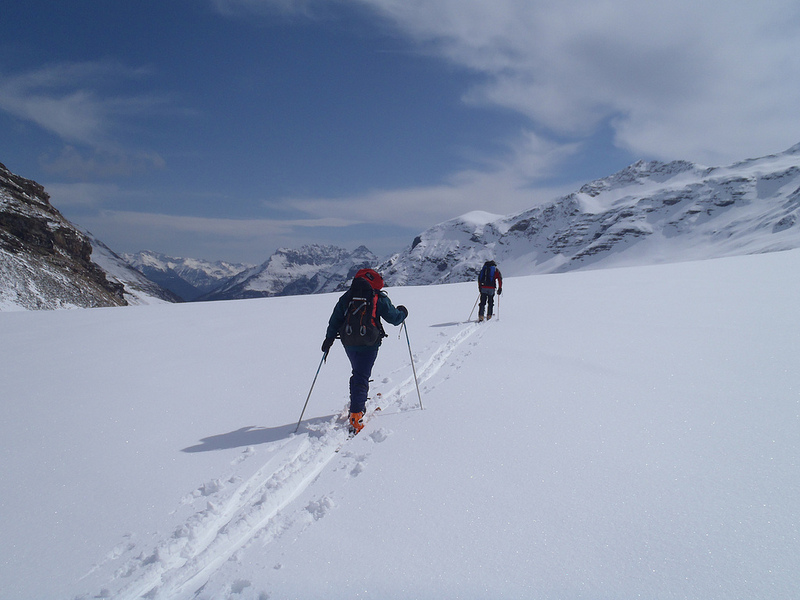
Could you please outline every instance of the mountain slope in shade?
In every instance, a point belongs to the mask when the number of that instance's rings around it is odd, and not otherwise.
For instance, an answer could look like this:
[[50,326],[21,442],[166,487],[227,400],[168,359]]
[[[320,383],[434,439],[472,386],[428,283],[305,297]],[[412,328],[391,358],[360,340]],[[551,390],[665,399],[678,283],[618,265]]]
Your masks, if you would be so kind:
[[103,269],[109,279],[121,283],[124,287],[124,295],[129,305],[153,304],[162,301],[171,303],[182,302],[183,298],[158,282],[149,278],[138,270],[134,268],[121,256],[117,254],[102,242],[87,233],[93,247],[92,260]]
[[212,291],[233,277],[253,266],[223,261],[209,261],[193,258],[178,258],[151,251],[142,251],[134,254],[123,254],[122,257],[132,266],[142,273],[149,279],[157,283],[162,287],[169,290],[184,300],[192,301]]

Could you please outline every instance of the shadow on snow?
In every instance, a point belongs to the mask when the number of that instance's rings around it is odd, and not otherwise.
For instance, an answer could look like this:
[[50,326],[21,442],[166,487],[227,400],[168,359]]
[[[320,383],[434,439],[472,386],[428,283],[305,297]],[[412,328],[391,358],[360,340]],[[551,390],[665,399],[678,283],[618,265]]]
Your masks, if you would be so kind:
[[[214,451],[259,445],[286,439],[295,433],[297,423],[293,423],[271,428],[252,426],[247,426],[231,432],[215,435],[201,439],[199,444],[182,449],[181,452],[192,453]],[[331,415],[324,417],[319,417],[312,419],[304,420],[299,431],[308,430],[310,426],[320,425],[328,422],[336,415]]]

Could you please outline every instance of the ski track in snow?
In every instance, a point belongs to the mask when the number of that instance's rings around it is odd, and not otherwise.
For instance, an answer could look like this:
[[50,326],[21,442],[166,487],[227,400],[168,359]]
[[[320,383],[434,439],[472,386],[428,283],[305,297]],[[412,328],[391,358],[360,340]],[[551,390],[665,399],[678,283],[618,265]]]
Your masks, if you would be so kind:
[[[147,598],[152,600],[190,598],[203,588],[217,570],[256,537],[265,544],[276,539],[293,524],[302,520],[318,520],[332,507],[332,500],[324,497],[294,511],[288,510],[293,501],[309,486],[336,456],[355,462],[350,471],[351,477],[363,472],[368,455],[336,454],[347,440],[343,415],[324,422],[304,423],[298,434],[293,434],[273,449],[270,459],[242,484],[234,474],[202,484],[180,502],[184,506],[205,500],[205,507],[190,515],[187,520],[148,551],[141,551],[130,535],[106,556],[88,575],[113,561],[125,561],[115,572],[113,580],[94,597],[127,600]],[[446,333],[439,334],[446,339],[442,345],[435,343],[423,349],[422,355],[432,352],[417,373],[420,390],[428,391],[436,387],[435,383],[425,386],[473,334],[486,328],[471,321],[448,338]],[[378,396],[377,407],[383,412],[390,408],[400,412],[420,409],[414,378],[412,374],[388,392]],[[256,454],[250,446],[231,465],[235,467]],[[384,441],[389,433],[381,429],[368,434],[374,443]],[[380,382],[386,384],[392,380],[387,376]],[[229,492],[230,486],[238,483],[238,487]],[[408,364],[395,373],[411,368]],[[466,351],[454,356],[455,361]]]

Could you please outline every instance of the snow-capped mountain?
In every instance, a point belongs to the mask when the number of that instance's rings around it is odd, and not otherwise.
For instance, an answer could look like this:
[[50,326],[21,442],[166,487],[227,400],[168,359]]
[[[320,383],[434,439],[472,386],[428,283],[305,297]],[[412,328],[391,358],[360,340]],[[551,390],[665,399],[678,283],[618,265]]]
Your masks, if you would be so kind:
[[125,261],[143,274],[149,279],[157,283],[162,287],[171,291],[185,301],[192,301],[208,293],[242,272],[253,267],[253,265],[217,261],[213,262],[194,258],[178,258],[151,251],[142,251],[134,254],[122,254]]
[[171,301],[170,295],[129,267],[103,244],[65,219],[49,202],[49,196],[40,184],[13,174],[0,163],[0,310],[26,310],[115,306]]
[[459,282],[474,279],[482,263],[489,258],[498,260],[505,275],[523,275],[593,268],[673,262],[800,248],[800,143],[785,152],[724,167],[709,168],[682,161],[666,163],[640,161],[611,176],[586,184],[579,191],[521,213],[504,217],[476,211],[432,227],[418,236],[406,250],[391,257],[380,267],[388,284],[401,285]]
[[[378,266],[388,285],[424,285],[474,280],[483,261],[497,259],[505,276],[669,262],[768,252],[800,247],[800,144],[782,153],[722,167],[705,167],[681,160],[669,163],[640,161],[615,174],[587,184],[574,193],[517,214],[504,216],[476,211],[431,227],[415,238],[410,246]],[[0,170],[0,310],[119,305],[178,300],[151,282],[155,281],[185,300],[212,300],[322,293],[344,289],[357,269],[378,264],[378,258],[363,245],[352,252],[333,246],[310,245],[296,249],[282,248],[258,267],[167,256],[148,251],[124,257],[134,269],[101,243],[69,223],[50,204],[43,186],[10,173],[3,166]]]
[[363,245],[351,252],[334,245],[305,245],[298,249],[283,248],[278,250],[262,265],[243,272],[212,292],[201,298],[201,300],[221,300],[323,293],[344,289],[358,269],[375,266],[379,259]]
[[136,269],[131,267],[123,257],[117,254],[102,242],[93,237],[90,233],[85,232],[92,244],[92,261],[100,267],[106,274],[107,278],[124,286],[123,293],[128,305],[154,304],[162,301],[170,303],[182,302],[182,298],[171,290],[151,279]]

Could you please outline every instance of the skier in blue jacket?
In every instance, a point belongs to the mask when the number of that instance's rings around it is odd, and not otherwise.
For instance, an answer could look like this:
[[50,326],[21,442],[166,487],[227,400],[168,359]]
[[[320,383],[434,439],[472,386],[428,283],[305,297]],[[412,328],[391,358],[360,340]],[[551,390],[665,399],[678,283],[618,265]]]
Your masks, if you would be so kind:
[[[341,338],[347,356],[351,363],[352,373],[349,383],[350,397],[350,409],[349,428],[351,433],[358,433],[363,427],[363,421],[369,389],[369,381],[382,339],[385,335],[380,319],[384,319],[393,325],[400,325],[408,315],[408,310],[402,305],[394,306],[385,291],[381,291],[384,283],[379,273],[372,269],[361,269],[355,275],[350,289],[340,297],[331,315],[322,347],[322,351],[327,354],[337,337]],[[362,297],[375,303],[373,314],[366,320],[360,336],[347,330],[348,314]]]
[[498,295],[502,295],[502,276],[494,260],[490,260],[485,262],[479,274],[478,280],[478,284],[480,296],[479,313],[479,322],[484,321],[484,316],[485,308],[488,301],[487,321],[493,317],[494,299],[495,291]]

